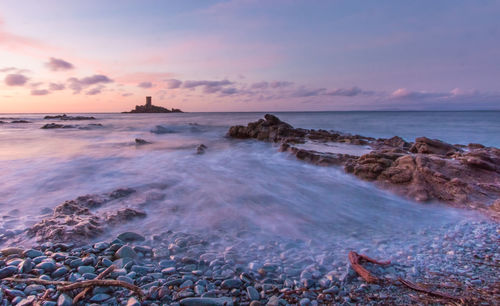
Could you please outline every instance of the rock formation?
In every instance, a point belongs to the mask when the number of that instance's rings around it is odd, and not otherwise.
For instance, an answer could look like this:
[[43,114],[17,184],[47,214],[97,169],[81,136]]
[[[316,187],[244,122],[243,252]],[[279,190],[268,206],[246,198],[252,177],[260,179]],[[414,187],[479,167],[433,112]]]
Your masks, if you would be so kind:
[[107,212],[103,214],[97,214],[92,211],[109,202],[127,197],[136,191],[129,188],[126,189],[119,189],[107,194],[81,196],[74,200],[67,201],[57,206],[50,217],[46,218],[29,228],[27,233],[38,241],[75,242],[97,237],[110,225],[119,224],[137,218],[146,217],[146,213],[129,208],[123,208],[113,212]]
[[96,120],[96,118],[91,116],[68,116],[65,114],[61,115],[59,115],[51,116],[49,115],[44,117],[44,119],[59,119],[64,121],[73,120]]
[[[500,148],[486,147],[479,144],[471,144],[467,146],[449,144],[439,140],[422,137],[417,138],[413,144],[397,136],[387,139],[376,139],[368,137],[318,130],[297,129],[268,113],[264,118],[245,126],[232,126],[227,133],[229,137],[243,139],[254,138],[259,140],[280,143],[280,150],[293,153],[298,159],[320,165],[336,165],[343,166],[345,171],[365,180],[374,181],[377,185],[417,201],[440,201],[454,206],[478,209],[495,218],[500,218]],[[372,151],[361,156],[301,149],[297,145],[309,141],[326,144],[334,142],[371,146]]]
[[169,109],[162,107],[153,105],[151,101],[151,97],[146,97],[146,104],[144,105],[136,105],[135,109],[134,109],[129,112],[123,112],[126,113],[181,113],[183,112],[179,109],[172,108],[170,111]]

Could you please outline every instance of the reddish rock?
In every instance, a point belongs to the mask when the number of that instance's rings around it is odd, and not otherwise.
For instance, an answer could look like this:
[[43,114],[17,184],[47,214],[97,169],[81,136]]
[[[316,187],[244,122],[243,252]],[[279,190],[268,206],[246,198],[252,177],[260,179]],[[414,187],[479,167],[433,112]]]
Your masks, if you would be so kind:
[[[500,149],[487,147],[479,144],[469,144],[468,146],[452,145],[439,140],[422,137],[417,138],[412,144],[397,136],[387,139],[375,139],[358,135],[349,135],[321,130],[296,129],[272,115],[266,115],[264,119],[250,123],[246,126],[232,126],[227,136],[238,138],[253,138],[266,141],[281,142],[280,151],[291,153],[301,160],[319,165],[343,165],[346,172],[350,173],[362,179],[372,181],[379,186],[391,190],[396,193],[420,202],[431,201],[440,201],[455,206],[480,210],[495,218],[500,219]],[[295,143],[304,143],[306,139],[321,143],[336,142],[369,145],[374,149],[369,153],[359,157],[349,155],[301,149],[294,146]]]

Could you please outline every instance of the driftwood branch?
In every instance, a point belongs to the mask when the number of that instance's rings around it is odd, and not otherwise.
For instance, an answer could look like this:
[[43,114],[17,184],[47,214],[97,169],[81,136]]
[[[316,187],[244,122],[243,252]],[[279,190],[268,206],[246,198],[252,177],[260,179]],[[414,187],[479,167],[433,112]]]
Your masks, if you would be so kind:
[[67,291],[76,289],[81,288],[86,288],[98,286],[121,287],[128,289],[136,293],[137,296],[142,300],[146,297],[140,288],[124,281],[114,280],[103,280],[93,279],[95,280],[90,280],[72,283],[68,285],[58,287],[58,290],[63,291]]
[[[85,296],[91,289],[91,287],[88,287],[86,288],[74,297],[73,302],[75,305],[82,299],[86,297]],[[114,271],[115,267],[114,265],[111,265],[97,276],[96,279],[104,279],[104,277],[105,277],[113,271]]]
[[140,288],[136,286],[126,282],[117,280],[103,280],[101,279],[87,280],[79,282],[57,281],[50,281],[41,279],[33,278],[24,279],[18,278],[5,278],[1,280],[4,281],[17,282],[24,283],[28,283],[46,285],[56,285],[58,291],[67,291],[80,288],[90,288],[98,286],[122,287],[135,292],[138,297],[142,300],[146,297]]
[[409,281],[399,278],[398,280],[405,286],[416,291],[425,293],[429,295],[441,298],[443,298],[460,301],[462,299],[457,297],[456,297],[443,293],[429,290],[422,287]]
[[8,277],[10,278],[5,278],[1,280],[3,281],[16,282],[29,284],[33,284],[50,285],[63,286],[72,284],[72,282],[64,281],[54,281],[41,279],[35,278],[16,278]]
[[353,251],[349,251],[348,258],[350,262],[351,266],[355,272],[363,278],[366,282],[371,283],[376,283],[380,280],[379,279],[373,275],[360,264],[362,260],[370,262],[375,264],[382,265],[386,265],[390,264],[390,261],[378,261],[369,257],[365,255],[361,255]]

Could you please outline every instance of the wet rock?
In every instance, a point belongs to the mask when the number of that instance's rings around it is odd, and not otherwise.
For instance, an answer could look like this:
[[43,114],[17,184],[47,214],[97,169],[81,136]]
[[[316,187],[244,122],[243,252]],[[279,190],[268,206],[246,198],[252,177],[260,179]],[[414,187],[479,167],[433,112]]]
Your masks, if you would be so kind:
[[[301,160],[318,165],[343,165],[345,171],[365,180],[373,181],[380,187],[391,190],[396,193],[421,202],[437,200],[455,206],[477,209],[496,219],[500,219],[500,211],[494,203],[500,196],[500,149],[474,144],[468,146],[469,151],[465,151],[458,145],[452,145],[439,140],[420,137],[412,144],[397,136],[387,139],[375,139],[358,135],[349,135],[321,130],[308,130],[295,128],[269,114],[262,119],[244,126],[234,126],[230,128],[227,135],[234,138],[253,138],[264,141],[281,142],[280,151],[291,153]],[[369,145],[374,150],[359,157],[349,155],[301,149],[293,144],[303,143],[307,140],[326,143],[335,142]]]
[[120,233],[117,238],[125,242],[144,241],[145,239],[145,237],[137,233],[133,232],[125,232],[121,234]]
[[46,287],[42,285],[32,284],[33,285],[29,285],[24,289],[24,293],[27,295],[31,295],[33,293],[39,293],[45,291]]
[[151,133],[158,134],[163,134],[174,133],[177,131],[161,126],[162,125],[158,125],[153,129],[152,128]]
[[57,303],[58,306],[71,306],[73,305],[72,300],[67,294],[63,293],[59,296]]
[[420,137],[416,138],[415,142],[409,151],[413,153],[429,154],[446,155],[450,155],[460,150],[454,146],[439,140],[435,139],[430,139],[426,137]]
[[201,144],[197,147],[196,152],[198,154],[204,154],[206,149],[207,149],[207,146],[203,145],[205,144]]
[[23,252],[23,256],[27,257],[32,258],[38,257],[43,255],[43,252],[34,249],[30,249]]
[[230,289],[237,288],[241,287],[242,284],[241,280],[237,279],[226,279],[228,280],[224,280],[221,284],[221,287],[225,289]]
[[185,306],[228,306],[233,305],[233,303],[232,299],[227,297],[215,298],[199,297],[201,298],[187,298],[183,299],[180,301],[180,305]]
[[38,269],[42,269],[42,270],[50,273],[51,272],[55,271],[56,267],[55,263],[50,261],[45,261],[36,265],[37,270]]
[[132,297],[128,299],[126,306],[141,306],[141,303],[134,297]]
[[74,128],[77,126],[70,125],[66,125],[53,123],[49,123],[42,126],[41,129],[55,129],[64,128],[62,129],[69,128]]
[[78,273],[82,274],[89,273],[93,273],[95,272],[95,268],[91,266],[79,266],[77,270],[78,272]]
[[13,275],[18,271],[17,267],[11,266],[7,266],[7,267],[0,269],[0,279],[1,279],[12,276]]
[[82,241],[96,237],[102,233],[108,226],[127,221],[137,217],[145,217],[144,213],[128,208],[105,214],[102,218],[92,212],[104,204],[111,201],[123,198],[134,192],[134,189],[119,189],[109,193],[98,195],[88,195],[79,197],[74,200],[67,201],[57,206],[54,210],[53,214],[28,229],[27,234],[33,237],[40,241],[58,241],[62,242],[69,241]]
[[137,258],[137,254],[130,246],[124,245],[126,246],[122,246],[117,252],[116,250],[115,257],[118,258]]
[[259,300],[260,298],[260,296],[258,292],[253,286],[249,286],[248,288],[247,286],[247,294],[250,301]]
[[52,277],[54,278],[58,278],[63,276],[69,272],[69,271],[70,270],[65,267],[61,267],[52,272]]
[[46,119],[59,119],[64,121],[67,120],[96,120],[96,118],[91,116],[68,116],[65,114],[61,115],[53,115],[55,116],[48,115],[43,118]]
[[22,254],[24,250],[25,249],[14,247],[11,247],[3,249],[0,251],[3,256],[7,256],[15,254]]
[[145,140],[140,138],[136,138],[135,141],[136,145],[144,145],[152,143]]
[[103,302],[111,298],[111,296],[107,294],[103,293],[101,293],[93,295],[90,299],[91,302]]
[[20,273],[28,273],[32,271],[33,267],[34,266],[32,261],[31,258],[27,258],[19,264],[18,269]]
[[15,305],[20,306],[32,306],[36,299],[36,296],[28,296],[20,301]]

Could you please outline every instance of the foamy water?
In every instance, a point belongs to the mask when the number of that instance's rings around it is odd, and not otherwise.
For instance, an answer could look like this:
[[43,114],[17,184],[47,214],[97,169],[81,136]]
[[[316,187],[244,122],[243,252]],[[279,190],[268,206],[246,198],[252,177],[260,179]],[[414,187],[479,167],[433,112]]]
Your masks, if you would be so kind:
[[[0,200],[1,230],[23,230],[38,221],[56,205],[82,195],[102,193],[125,187],[137,188],[138,192],[126,203],[105,205],[101,211],[115,209],[114,205],[125,205],[143,210],[148,214],[145,219],[125,224],[99,238],[104,240],[121,231],[132,230],[146,235],[169,230],[217,237],[222,240],[252,242],[276,240],[301,240],[348,247],[368,246],[379,240],[397,239],[403,232],[408,239],[419,240],[419,231],[436,229],[476,216],[443,205],[414,203],[378,189],[371,184],[344,173],[342,169],[305,164],[285,153],[279,153],[274,145],[257,141],[228,139],[224,136],[230,125],[248,123],[264,116],[256,113],[218,114],[186,113],[182,114],[94,114],[96,121],[71,121],[43,120],[43,115],[5,115],[0,117],[18,117],[33,121],[28,124],[0,124]],[[402,112],[403,119],[389,121],[398,113],[390,113],[383,120],[381,113],[276,113],[280,118],[298,127],[331,129],[377,137],[399,135],[413,141],[408,135],[425,135],[453,142],[483,142],[490,145],[500,145],[500,126],[490,113],[443,113],[438,126],[433,113],[426,123],[424,113],[415,113],[414,120],[421,122],[410,129],[405,125],[411,114]],[[40,126],[50,122],[85,126],[89,123],[101,123],[103,128],[41,130]],[[488,130],[457,130],[457,121],[464,118]],[[208,148],[205,154],[196,155],[196,147],[203,142]],[[135,137],[151,141],[151,145],[135,146]],[[158,127],[167,132],[162,134],[151,133]],[[363,124],[369,128],[362,132]],[[462,134],[459,141],[454,137]]]

